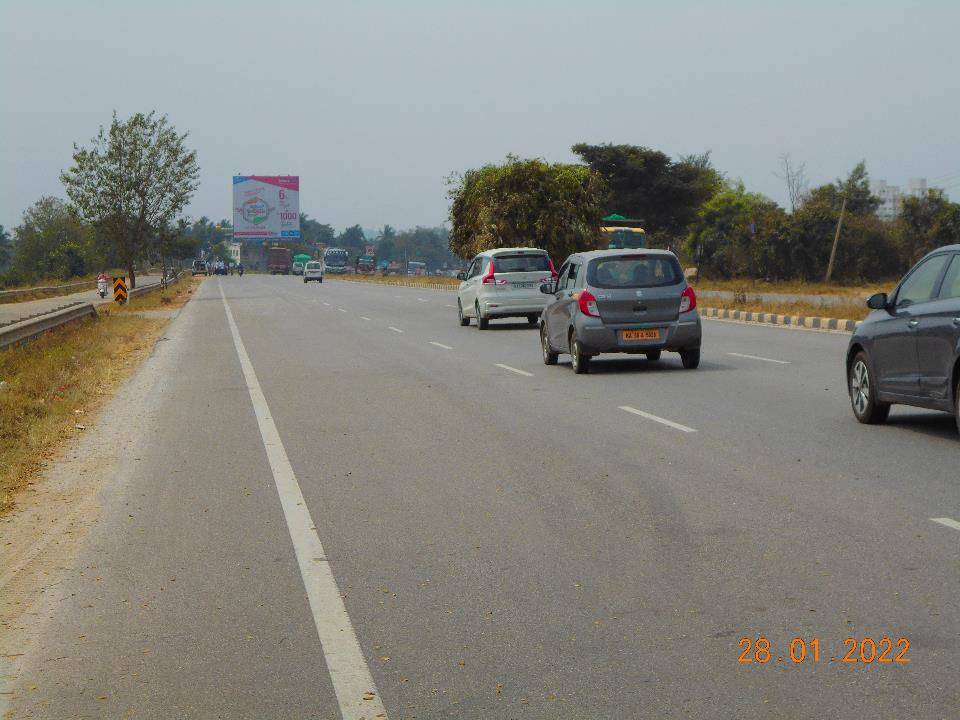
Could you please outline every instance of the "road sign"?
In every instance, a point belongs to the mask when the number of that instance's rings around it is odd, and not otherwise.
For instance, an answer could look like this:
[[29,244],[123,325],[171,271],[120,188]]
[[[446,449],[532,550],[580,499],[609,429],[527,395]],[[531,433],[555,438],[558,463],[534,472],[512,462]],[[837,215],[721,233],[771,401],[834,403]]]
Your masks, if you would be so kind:
[[126,303],[128,294],[124,275],[119,277],[113,277],[114,301],[121,304]]
[[233,176],[233,198],[234,210],[232,234],[235,239],[267,238],[272,239],[299,239],[301,235],[299,219],[299,176]]

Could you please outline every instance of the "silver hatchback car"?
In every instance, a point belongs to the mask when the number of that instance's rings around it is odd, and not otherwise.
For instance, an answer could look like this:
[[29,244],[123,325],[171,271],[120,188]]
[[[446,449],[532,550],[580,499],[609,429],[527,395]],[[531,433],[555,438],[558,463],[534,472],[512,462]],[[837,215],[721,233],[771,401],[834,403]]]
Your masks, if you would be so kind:
[[541,320],[541,345],[544,364],[555,365],[560,352],[571,354],[573,370],[578,374],[588,372],[590,359],[602,353],[624,353],[645,354],[650,361],[658,360],[663,350],[679,352],[684,368],[693,369],[699,365],[702,331],[695,293],[685,280],[679,261],[673,253],[665,250],[621,250],[592,251],[572,255],[564,263],[555,282],[541,285],[540,291],[548,296]]

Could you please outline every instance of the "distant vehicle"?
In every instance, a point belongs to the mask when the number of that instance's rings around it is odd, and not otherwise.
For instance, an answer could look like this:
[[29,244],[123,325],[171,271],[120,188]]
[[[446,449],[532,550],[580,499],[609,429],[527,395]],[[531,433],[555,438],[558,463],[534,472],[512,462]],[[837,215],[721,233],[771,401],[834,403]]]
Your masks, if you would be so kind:
[[426,274],[426,265],[424,262],[414,261],[409,261],[407,264],[407,276],[420,276]]
[[267,269],[270,274],[290,274],[292,267],[292,253],[289,248],[279,247],[270,247],[267,262]]
[[872,311],[852,334],[846,357],[847,379],[853,413],[861,423],[873,424],[885,422],[892,404],[903,404],[953,413],[960,431],[960,244],[939,248],[926,255],[906,274],[892,294],[878,293],[868,298],[867,305]]
[[555,282],[542,284],[540,291],[548,298],[541,319],[541,347],[544,364],[555,365],[560,352],[571,354],[574,373],[580,374],[588,372],[591,359],[602,353],[624,353],[645,354],[649,361],[659,360],[663,350],[678,352],[684,368],[693,369],[699,365],[702,333],[700,317],[696,310],[696,295],[684,278],[679,262],[673,253],[665,250],[647,250],[641,253],[619,250],[599,250],[572,255],[564,263]]
[[373,274],[376,270],[376,260],[374,255],[362,255],[357,258],[356,267],[356,272],[360,274]]
[[339,248],[329,248],[324,251],[323,260],[326,272],[333,274],[346,274],[350,271],[349,258],[349,254],[347,250]]
[[191,275],[195,276],[202,273],[205,277],[209,274],[207,264],[202,260],[194,260],[191,267]]
[[487,329],[490,320],[498,318],[525,317],[532,326],[537,322],[547,300],[538,290],[541,284],[551,282],[555,275],[553,263],[545,251],[537,248],[500,248],[483,252],[474,258],[466,272],[457,273],[461,282],[458,289],[458,316],[461,327],[469,325],[471,317],[475,319],[479,330]]
[[323,281],[324,268],[322,262],[314,260],[306,263],[303,272],[303,282],[316,281],[322,283]]
[[608,239],[608,249],[642,249],[647,247],[647,237],[645,231],[641,228],[601,228]]
[[297,262],[293,262],[291,270],[293,275],[302,275],[304,271],[304,263],[299,261],[295,261]]

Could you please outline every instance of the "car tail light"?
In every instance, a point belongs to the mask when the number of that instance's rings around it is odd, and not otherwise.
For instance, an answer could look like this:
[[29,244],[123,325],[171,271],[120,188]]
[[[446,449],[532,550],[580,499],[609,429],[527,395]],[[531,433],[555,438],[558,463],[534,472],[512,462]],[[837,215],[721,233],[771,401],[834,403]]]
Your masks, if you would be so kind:
[[688,286],[682,293],[681,298],[679,312],[683,313],[696,309],[696,296],[692,287]]
[[548,265],[551,275],[551,279],[555,281],[558,277],[558,274],[555,269],[552,259],[548,258]]
[[495,265],[493,261],[491,261],[488,267],[487,274],[483,276],[481,282],[485,285],[503,285],[507,284],[507,279],[495,279]]
[[584,290],[579,293],[578,298],[578,304],[581,313],[591,317],[600,317],[596,299],[594,295],[588,291]]

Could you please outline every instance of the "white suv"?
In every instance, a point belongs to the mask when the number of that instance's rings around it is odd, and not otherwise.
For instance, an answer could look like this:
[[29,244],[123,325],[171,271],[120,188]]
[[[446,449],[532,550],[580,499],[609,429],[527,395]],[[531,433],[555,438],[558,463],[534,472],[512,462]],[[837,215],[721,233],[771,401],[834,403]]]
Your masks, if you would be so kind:
[[543,249],[528,248],[501,248],[485,251],[474,258],[466,272],[459,273],[457,277],[462,281],[458,289],[458,311],[460,326],[470,325],[470,318],[476,318],[478,329],[485,330],[492,318],[526,317],[530,325],[536,324],[547,300],[540,290],[540,284],[552,282],[557,277],[552,261]]

